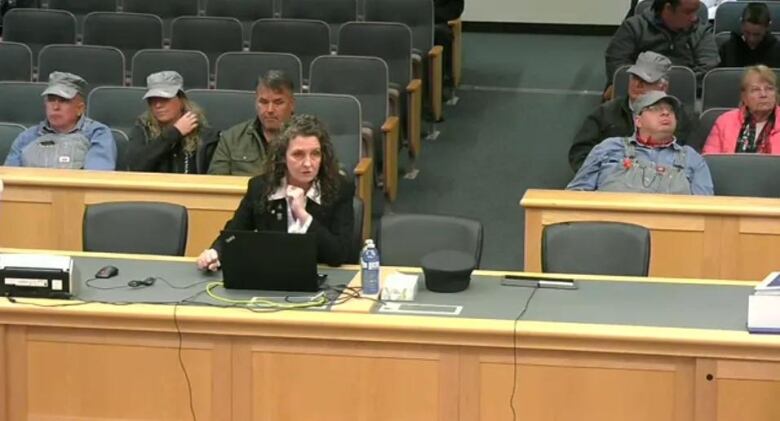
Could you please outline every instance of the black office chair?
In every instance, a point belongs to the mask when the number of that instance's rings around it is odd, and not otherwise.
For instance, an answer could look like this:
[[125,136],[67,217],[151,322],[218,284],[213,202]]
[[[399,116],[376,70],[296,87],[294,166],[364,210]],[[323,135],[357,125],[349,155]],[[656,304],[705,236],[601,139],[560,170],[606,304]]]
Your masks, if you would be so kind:
[[760,154],[716,154],[704,156],[711,173],[715,195],[724,196],[738,196],[757,197],[780,198],[780,156]]
[[483,239],[483,228],[481,222],[471,219],[453,216],[420,214],[395,214],[386,215],[381,218],[378,236],[378,246],[383,264],[394,266],[420,266],[420,259],[427,254],[441,250],[458,250],[474,256],[478,268],[481,258]]
[[155,202],[114,202],[89,205],[85,208],[83,224],[83,251],[167,255],[184,256],[187,240],[188,216],[186,208],[179,205]]
[[39,73],[44,77],[55,71],[70,72],[83,77],[88,83],[87,93],[99,86],[124,86],[124,79],[125,59],[121,51],[114,47],[106,46],[86,45],[52,44],[41,48],[39,56]]
[[651,239],[649,229],[638,225],[615,222],[587,222],[565,222],[545,226],[542,235],[542,272],[550,273],[595,274],[621,276],[647,276],[649,271]]
[[706,73],[702,82],[702,110],[707,110],[711,108],[730,108],[739,106],[741,98],[741,80],[744,72],[744,68],[716,68]]
[[219,56],[216,62],[215,76],[217,89],[247,90],[254,91],[257,86],[259,75],[263,75],[270,70],[281,70],[293,83],[294,92],[301,92],[302,84],[302,64],[299,58],[293,54],[287,53],[241,52],[228,52]]
[[204,89],[194,89],[186,91],[188,98],[202,108],[207,116],[209,125],[215,129],[221,131],[229,128],[243,121],[256,117],[255,98],[255,92],[228,90]]
[[91,12],[85,18],[84,22],[83,45],[103,45],[116,47],[121,50],[127,59],[125,63],[128,71],[133,57],[137,51],[145,49],[163,49],[163,23],[159,17],[151,14],[125,12],[120,13],[110,12]]
[[138,117],[148,109],[147,103],[142,98],[146,91],[146,88],[136,87],[111,87],[105,86],[96,88],[89,94],[87,104],[87,116],[95,120],[107,125],[111,128],[121,130],[127,134],[131,133],[136,121]]
[[167,70],[173,70],[182,75],[184,89],[207,89],[209,85],[209,63],[208,58],[202,51],[167,49],[145,49],[137,52],[132,58],[132,67],[131,80],[133,86],[146,87],[146,79],[151,74]]
[[702,112],[699,118],[699,123],[695,131],[687,141],[686,145],[690,146],[699,151],[701,151],[716,121],[722,114],[731,110],[733,108],[711,108]]
[[41,48],[50,44],[76,44],[76,18],[72,13],[62,10],[53,10],[26,8],[15,8],[7,12],[3,18],[3,40],[24,43],[31,49],[33,61],[37,65],[38,54]]
[[129,141],[129,137],[124,131],[117,129],[111,129],[111,130],[117,149],[116,167],[115,168],[116,171],[129,171],[128,155]]
[[[690,68],[683,66],[672,66],[668,75],[669,83],[668,93],[678,98],[684,104],[692,109],[695,107],[697,86],[696,76]],[[629,73],[626,71],[632,66],[626,65],[617,69],[613,78],[613,84],[616,98],[628,95]]]

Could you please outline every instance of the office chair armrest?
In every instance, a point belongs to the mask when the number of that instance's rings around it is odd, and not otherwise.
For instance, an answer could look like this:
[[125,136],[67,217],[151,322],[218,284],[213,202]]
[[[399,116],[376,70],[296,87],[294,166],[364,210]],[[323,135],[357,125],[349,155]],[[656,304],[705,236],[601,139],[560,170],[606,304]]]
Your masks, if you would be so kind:
[[443,47],[435,44],[428,54],[430,76],[430,92],[429,90],[432,111],[435,122],[442,120],[443,109],[442,108],[442,99],[443,69],[442,65]]
[[421,140],[422,122],[421,124],[422,108],[422,81],[419,79],[412,79],[407,86],[406,91],[408,96],[407,119],[407,135],[409,139],[409,146],[412,157],[416,157],[420,154],[422,145]]
[[356,194],[363,202],[363,211],[362,238],[364,240],[370,238],[371,230],[372,201],[373,187],[373,158],[364,157],[360,159],[354,170],[356,182]]
[[412,77],[416,79],[423,79],[423,65],[422,67],[423,62],[422,55],[417,53],[411,53],[412,67]]
[[385,193],[390,201],[394,201],[397,195],[398,183],[398,153],[399,131],[399,118],[396,116],[389,116],[381,128],[384,135],[384,140],[383,145],[385,149],[384,158],[384,169],[383,167]]

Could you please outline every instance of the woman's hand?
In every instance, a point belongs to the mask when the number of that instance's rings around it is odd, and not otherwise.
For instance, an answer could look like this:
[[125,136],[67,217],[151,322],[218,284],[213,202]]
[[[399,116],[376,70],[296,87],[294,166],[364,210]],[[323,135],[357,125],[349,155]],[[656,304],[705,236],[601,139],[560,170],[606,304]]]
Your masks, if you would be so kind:
[[196,114],[190,111],[188,111],[174,123],[174,127],[183,135],[181,136],[186,136],[198,128],[198,122]]
[[220,263],[216,249],[207,249],[202,252],[199,256],[197,260],[197,267],[201,270],[217,271],[220,267]]
[[310,216],[306,210],[306,203],[307,199],[304,190],[299,187],[288,185],[286,193],[289,205],[294,218],[301,223],[306,222]]

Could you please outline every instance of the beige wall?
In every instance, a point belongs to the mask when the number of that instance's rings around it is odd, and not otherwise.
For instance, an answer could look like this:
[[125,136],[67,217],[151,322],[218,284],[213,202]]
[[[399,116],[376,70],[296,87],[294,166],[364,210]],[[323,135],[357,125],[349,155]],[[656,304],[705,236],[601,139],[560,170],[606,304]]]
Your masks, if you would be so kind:
[[466,5],[463,17],[465,21],[510,22],[560,24],[587,24],[616,25],[620,23],[625,15],[631,0],[466,0]]

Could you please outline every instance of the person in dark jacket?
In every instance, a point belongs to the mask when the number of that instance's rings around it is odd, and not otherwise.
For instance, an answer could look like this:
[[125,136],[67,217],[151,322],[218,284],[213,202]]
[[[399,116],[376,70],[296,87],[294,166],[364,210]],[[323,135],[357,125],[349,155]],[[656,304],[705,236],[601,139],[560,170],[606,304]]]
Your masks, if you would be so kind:
[[721,46],[719,52],[721,60],[720,67],[743,67],[761,64],[774,68],[780,67],[780,46],[777,39],[770,31],[771,17],[770,11],[766,3],[751,2],[744,9],[741,20],[741,33],[732,32],[731,38]]
[[129,170],[134,171],[193,174],[206,174],[218,141],[218,132],[208,126],[205,117],[199,107],[188,99],[183,90],[183,77],[175,71],[164,71],[149,75],[147,79],[148,90],[144,96],[150,108],[138,118],[129,136]]
[[434,18],[435,22],[434,29],[434,44],[443,46],[443,55],[442,59],[443,65],[443,85],[445,98],[451,97],[454,86],[452,67],[452,53],[453,33],[448,24],[449,21],[459,18],[463,12],[464,8],[464,0],[434,0]]
[[[346,262],[350,257],[352,246],[353,215],[352,204],[355,190],[354,185],[339,169],[334,149],[323,123],[311,115],[295,115],[289,121],[278,138],[270,144],[268,157],[263,173],[250,179],[247,191],[233,217],[225,226],[225,230],[261,230],[294,233],[312,233],[316,236],[318,262],[336,266]],[[222,238],[217,238],[210,249],[203,251],[196,262],[201,270],[216,270],[220,267],[219,256],[223,243]]]
[[653,0],[653,6],[645,12],[627,19],[621,24],[609,44],[605,54],[606,77],[609,85],[605,91],[604,99],[612,99],[612,78],[616,70],[623,65],[632,64],[641,52],[652,51],[667,56],[674,65],[686,66],[692,69],[699,81],[707,71],[717,66],[720,60],[714,36],[705,24],[698,24],[699,0]]
[[[666,92],[669,86],[668,75],[671,68],[671,61],[664,56],[653,52],[645,52],[640,54],[635,64],[628,69],[629,77],[628,96],[615,98],[602,104],[588,116],[575,136],[569,152],[569,161],[572,168],[576,173],[591,150],[606,138],[630,136],[634,133],[633,103],[637,98],[646,93],[654,90]],[[678,113],[678,122],[676,132],[677,142],[682,145],[686,144],[688,139],[694,132],[699,119],[692,110],[682,106]]]

